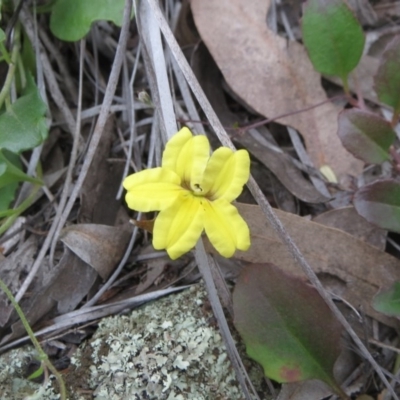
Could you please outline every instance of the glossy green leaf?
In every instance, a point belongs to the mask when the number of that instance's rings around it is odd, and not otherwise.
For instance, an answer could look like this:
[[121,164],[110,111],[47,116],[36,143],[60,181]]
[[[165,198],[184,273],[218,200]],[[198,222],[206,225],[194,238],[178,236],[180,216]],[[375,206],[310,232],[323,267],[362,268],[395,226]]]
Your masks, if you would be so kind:
[[47,138],[48,130],[46,124],[45,113],[47,109],[31,76],[27,74],[27,86],[23,95],[19,98],[4,112],[0,116],[0,148],[5,148],[16,153],[19,153],[26,150],[34,148],[43,142]]
[[356,157],[368,163],[381,163],[390,159],[389,149],[396,139],[396,135],[389,122],[377,115],[357,109],[343,110],[339,115],[338,124],[338,134],[345,148]]
[[354,205],[358,213],[370,222],[380,227],[381,228],[396,232],[400,232],[400,182],[389,179],[374,182],[363,187],[357,191],[354,197]]
[[389,44],[382,56],[380,66],[374,79],[375,83],[375,90],[380,101],[394,108],[395,113],[400,113],[400,67],[399,69],[400,61],[400,36],[396,36]]
[[400,282],[395,282],[389,290],[378,293],[373,300],[373,304],[374,309],[380,312],[390,316],[400,316]]
[[288,275],[272,264],[247,264],[241,272],[236,284],[233,295],[234,315],[234,324],[245,343],[248,355],[262,365],[266,376],[279,382],[292,382],[310,379],[320,379],[333,387],[336,391],[341,392],[333,376],[333,366],[340,352],[340,343],[341,327],[326,304],[319,295],[316,290],[299,278]]
[[6,36],[4,30],[0,28],[0,42],[4,42],[6,38]]
[[357,65],[361,57],[363,50],[365,38],[361,26],[354,15],[345,2],[341,0],[308,0],[303,8],[302,31],[304,44],[307,49],[314,68],[322,74],[339,76],[345,81],[347,81],[347,76]]
[[126,0],[56,0],[51,12],[50,23],[50,28],[53,34],[61,40],[70,41],[76,41],[82,39],[89,31],[93,22],[100,20],[112,21],[116,26],[121,26],[125,1]]

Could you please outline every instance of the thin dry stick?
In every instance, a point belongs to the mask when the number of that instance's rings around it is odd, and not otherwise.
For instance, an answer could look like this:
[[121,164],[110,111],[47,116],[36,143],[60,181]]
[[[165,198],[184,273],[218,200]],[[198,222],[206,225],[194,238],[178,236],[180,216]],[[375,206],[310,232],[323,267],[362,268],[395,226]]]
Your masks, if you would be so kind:
[[[124,54],[129,31],[129,25],[132,2],[131,0],[126,0],[124,11],[123,22],[116,54],[110,75],[102,106],[92,139],[81,172],[58,224],[58,226],[63,226],[71,210],[80,190],[98,146],[107,118],[118,80]],[[52,226],[32,267],[30,272],[15,297],[19,301],[27,290],[37,272],[48,249],[53,235],[56,231],[57,225],[55,222]]]
[[76,126],[73,139],[73,143],[65,181],[64,184],[63,189],[55,217],[55,227],[56,225],[54,236],[52,234],[52,240],[50,248],[50,265],[54,265],[53,258],[58,237],[58,234],[61,223],[61,218],[70,190],[72,183],[73,174],[77,161],[79,144],[81,127],[82,105],[83,77],[84,61],[84,57],[86,46],[86,40],[82,39],[80,42],[79,71],[79,78],[78,99],[76,123]]
[[120,187],[117,194],[116,199],[120,199],[122,195],[123,191],[122,182],[128,174],[132,156],[133,149],[133,145],[136,134],[136,122],[135,109],[134,107],[135,101],[133,89],[134,82],[138,68],[141,50],[141,42],[139,42],[136,53],[136,56],[131,75],[129,82],[128,93],[128,104],[129,108],[128,112],[129,120],[129,133],[130,131],[126,163],[125,164],[123,175]]
[[[68,129],[71,134],[75,131],[75,120],[59,87],[52,67],[46,53],[39,42],[38,43],[40,56],[43,68],[49,91],[54,101],[60,110],[67,124]],[[35,33],[32,15],[30,13],[25,5],[20,12],[20,19],[28,36],[31,43],[35,43]]]
[[[225,317],[221,318],[217,318],[220,330],[226,344],[226,348],[230,357],[231,361],[235,368],[236,374],[241,387],[247,399],[253,399],[248,389],[248,386],[252,389],[254,397],[259,400],[256,390],[254,388],[252,383],[248,377],[248,385],[246,383],[246,375],[243,371],[243,366],[241,362],[241,358],[231,335],[229,334],[230,330]],[[217,315],[224,316],[223,308],[222,308],[211,271],[210,265],[212,261],[207,255],[201,237],[196,245],[196,250],[195,255],[198,266],[207,287],[207,291],[214,314]],[[214,264],[213,268],[217,268]]]
[[[395,400],[400,400],[383,373],[380,367],[344,317],[322,285],[315,273],[291,238],[286,231],[281,222],[275,214],[253,177],[250,177],[248,184],[249,189],[260,206],[261,209],[282,241],[287,247],[292,256],[302,269],[310,281],[316,289],[354,341],[364,356],[370,363]],[[147,0],[157,20],[167,42],[176,60],[208,119],[222,144],[234,150],[236,150],[213,109],[193,73],[165,19],[156,1],[157,0]]]
[[74,81],[68,69],[66,61],[63,55],[50,39],[46,31],[43,27],[39,25],[38,31],[41,41],[47,49],[48,51],[53,57],[61,73],[63,82],[70,95],[72,99],[76,99],[78,96],[77,92],[75,88]]

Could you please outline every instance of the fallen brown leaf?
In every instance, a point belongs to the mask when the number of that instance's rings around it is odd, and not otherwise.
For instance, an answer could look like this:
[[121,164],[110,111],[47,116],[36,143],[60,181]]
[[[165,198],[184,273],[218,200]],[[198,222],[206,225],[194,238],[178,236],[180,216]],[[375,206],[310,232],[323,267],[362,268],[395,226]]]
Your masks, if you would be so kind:
[[[398,326],[398,321],[387,317],[375,311],[371,305],[372,299],[380,288],[387,288],[395,281],[400,281],[400,260],[338,229],[328,227],[308,220],[304,218],[275,209],[277,215],[290,235],[314,270],[322,281],[326,280],[335,284],[329,288],[337,295],[357,308],[361,308],[368,315],[390,326]],[[250,227],[252,244],[247,252],[237,251],[236,256],[239,260],[256,263],[273,263],[288,272],[298,276],[305,276],[275,232],[258,206],[236,203],[237,208]],[[215,252],[211,245],[206,244],[208,251]]]
[[311,400],[309,399],[321,400],[328,397],[333,395],[333,391],[324,383],[318,380],[307,380],[307,381],[288,383],[283,384],[277,400]]
[[[240,146],[245,148],[278,178],[276,179],[295,196],[304,202],[313,203],[317,203],[326,202],[328,199],[316,190],[316,188],[306,179],[301,171],[293,165],[288,156],[283,152],[277,152],[259,142],[252,137],[248,131],[245,134],[235,135],[233,137],[234,142]],[[226,126],[233,126],[239,121],[239,116],[233,113],[228,106],[223,88],[222,89],[221,75],[215,62],[204,45],[198,45],[192,59],[192,65],[197,77],[220,120]],[[258,132],[262,135],[263,129],[259,128]]]
[[387,231],[383,230],[372,224],[358,214],[353,206],[334,209],[319,215],[313,219],[313,221],[326,226],[339,229],[350,234],[355,237],[383,251],[386,245],[386,237]]
[[[250,2],[243,0],[192,0],[191,4],[195,23],[201,36],[231,88],[248,104],[259,113],[268,118],[272,118],[282,114],[297,111],[327,100],[326,95],[320,83],[321,77],[313,68],[302,45],[278,36],[268,29],[265,18],[271,1],[258,0]],[[336,133],[338,109],[330,102],[310,110],[283,118],[278,121],[299,130],[304,137],[309,155],[318,168],[328,163],[340,179],[347,174],[357,175],[361,172],[363,164],[344,149]]]

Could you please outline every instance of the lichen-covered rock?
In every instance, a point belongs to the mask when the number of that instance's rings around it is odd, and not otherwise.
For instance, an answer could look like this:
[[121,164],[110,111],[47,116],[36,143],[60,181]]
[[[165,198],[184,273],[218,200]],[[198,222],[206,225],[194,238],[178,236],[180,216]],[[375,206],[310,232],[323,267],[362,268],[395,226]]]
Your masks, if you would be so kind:
[[93,362],[88,379],[89,387],[94,390],[94,398],[100,400],[139,399],[176,400],[227,399],[234,400],[243,398],[220,335],[216,327],[212,326],[212,315],[205,303],[207,298],[200,285],[154,302],[132,312],[128,315],[103,319],[97,331],[91,341],[75,355],[72,361],[76,366],[78,371],[82,366],[81,359],[89,351]]
[[[160,400],[242,400],[243,396],[216,325],[204,289],[200,284],[191,288],[145,305],[124,315],[115,316],[103,319],[92,339],[82,344],[72,358],[68,373],[63,373],[69,395],[69,400],[145,400],[149,399]],[[21,399],[35,392],[41,396],[32,398],[47,400],[59,399],[57,385],[53,381],[54,391],[50,384],[45,388],[25,380],[22,372],[23,366],[33,355],[33,348],[27,347],[12,351],[0,357],[0,400]],[[263,375],[259,369],[258,380]]]

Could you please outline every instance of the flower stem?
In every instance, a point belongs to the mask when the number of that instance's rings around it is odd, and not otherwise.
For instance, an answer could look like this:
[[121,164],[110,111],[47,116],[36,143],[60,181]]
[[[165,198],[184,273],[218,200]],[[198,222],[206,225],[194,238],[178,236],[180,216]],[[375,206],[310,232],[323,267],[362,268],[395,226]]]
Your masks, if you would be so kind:
[[2,57],[9,65],[12,62],[9,54],[3,42],[0,42],[0,51],[3,57]]
[[56,378],[60,387],[60,392],[61,400],[66,400],[66,391],[65,384],[61,376],[57,370],[50,361],[47,355],[43,350],[39,342],[35,336],[27,319],[25,315],[11,292],[8,288],[6,284],[0,279],[0,288],[3,290],[18,314],[20,319],[26,330],[37,352],[38,352],[40,361],[51,371]]
[[20,26],[21,25],[17,24],[15,30],[12,50],[11,55],[11,59],[9,64],[9,68],[7,74],[3,87],[0,92],[0,109],[4,102],[10,91],[11,85],[14,78],[15,73],[20,50]]
[[41,187],[41,185],[36,184],[33,189],[32,193],[16,208],[14,209],[14,213],[2,222],[0,226],[0,235],[1,235],[11,227],[11,226],[19,215],[23,213],[31,204],[38,191]]

